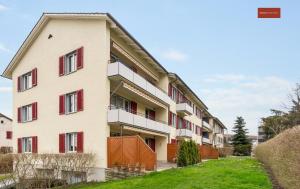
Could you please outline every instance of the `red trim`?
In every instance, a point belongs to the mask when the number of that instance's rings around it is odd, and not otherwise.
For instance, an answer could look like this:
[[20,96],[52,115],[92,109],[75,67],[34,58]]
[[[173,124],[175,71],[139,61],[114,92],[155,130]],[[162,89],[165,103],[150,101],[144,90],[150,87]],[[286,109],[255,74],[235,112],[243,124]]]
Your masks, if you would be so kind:
[[83,153],[83,149],[84,141],[83,143],[84,137],[83,139],[84,135],[83,137],[83,132],[78,132],[77,135],[77,152],[79,153]]
[[37,110],[38,112],[37,106],[37,102],[36,102],[32,104],[32,120],[37,120]]
[[77,92],[77,111],[83,111],[84,107],[83,101],[84,103],[83,98],[83,89],[82,89],[78,91]]
[[168,119],[169,123],[168,121],[169,125],[172,125],[172,112],[169,111],[169,121]]
[[12,131],[7,131],[6,134],[6,139],[12,139]]
[[22,153],[22,138],[18,138],[17,140],[18,146],[18,153]]
[[33,136],[32,139],[32,153],[38,153],[38,140],[37,136]]
[[36,86],[37,84],[37,68],[34,68],[32,71],[32,86]]
[[169,82],[168,93],[169,97],[172,97],[172,86]]
[[136,114],[137,114],[137,103],[133,101],[131,101],[131,113]]
[[18,108],[18,114],[17,112],[18,116],[17,114],[18,118],[18,123],[22,122],[21,121],[21,107]]
[[64,70],[64,56],[60,56],[62,57],[59,57],[59,76],[60,76],[64,75],[65,71]]
[[59,113],[60,115],[65,114],[65,95],[60,95],[59,98]]
[[19,93],[21,90],[21,77],[19,75],[17,82],[17,89]]
[[77,49],[77,69],[79,69],[83,68],[83,47],[79,47],[81,48]]
[[59,134],[59,153],[65,153],[65,134],[63,133],[64,134]]

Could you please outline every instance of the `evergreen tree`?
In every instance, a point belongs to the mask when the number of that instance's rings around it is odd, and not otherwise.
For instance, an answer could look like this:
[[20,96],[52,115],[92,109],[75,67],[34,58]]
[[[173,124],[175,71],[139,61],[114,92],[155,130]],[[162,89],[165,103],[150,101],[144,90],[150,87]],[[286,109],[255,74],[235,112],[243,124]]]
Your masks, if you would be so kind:
[[234,155],[250,155],[251,153],[251,149],[252,145],[250,141],[247,137],[246,135],[248,132],[248,131],[245,127],[246,124],[243,118],[244,117],[239,116],[236,120],[232,131],[235,133],[232,140],[232,144],[234,147]]

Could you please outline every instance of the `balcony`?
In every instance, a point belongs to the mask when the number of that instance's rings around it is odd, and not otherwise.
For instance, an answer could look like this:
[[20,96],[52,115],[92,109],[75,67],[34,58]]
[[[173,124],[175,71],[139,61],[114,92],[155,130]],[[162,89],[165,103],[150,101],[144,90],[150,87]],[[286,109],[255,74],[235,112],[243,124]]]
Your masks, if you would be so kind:
[[185,115],[192,115],[193,113],[193,108],[188,104],[184,102],[176,104],[176,111],[179,113],[183,113]]
[[164,103],[168,105],[170,105],[171,101],[170,97],[163,91],[152,84],[142,77],[120,62],[116,62],[108,64],[108,71],[107,73],[108,77],[118,76],[125,79],[129,81],[135,85],[142,89],[153,96],[153,97],[157,98]]
[[212,130],[211,126],[209,125],[210,124],[205,121],[202,121],[202,126],[203,126],[211,130]]
[[177,129],[176,131],[176,135],[179,137],[187,137],[191,138],[193,133],[191,130],[185,129]]
[[211,142],[209,138],[202,137],[202,142],[205,143],[211,144]]
[[109,124],[116,123],[121,124],[125,124],[134,127],[146,130],[157,132],[159,133],[170,134],[171,131],[169,126],[167,124],[149,119],[145,118],[145,116],[140,115],[131,113],[126,111],[122,109],[109,109],[108,112],[108,117],[107,119]]

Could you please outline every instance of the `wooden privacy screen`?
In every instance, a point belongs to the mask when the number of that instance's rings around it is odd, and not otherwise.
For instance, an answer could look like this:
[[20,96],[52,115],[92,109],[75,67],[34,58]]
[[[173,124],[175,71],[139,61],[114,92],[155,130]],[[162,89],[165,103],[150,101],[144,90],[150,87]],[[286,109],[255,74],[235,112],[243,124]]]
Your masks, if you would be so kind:
[[201,159],[218,159],[219,155],[219,154],[218,150],[214,148],[210,145],[201,145],[200,147],[199,145],[199,150],[201,155]]
[[[200,162],[203,159],[218,159],[219,155],[218,150],[209,145],[198,145],[199,154],[200,158]],[[179,144],[168,144],[167,147],[167,158],[168,162],[170,162],[175,163],[177,158],[177,153],[179,148]]]
[[144,141],[141,137],[137,136],[124,136],[122,137],[108,137],[107,141],[108,161],[108,167],[110,168],[114,166],[115,165],[125,165],[125,166],[138,164],[144,166],[146,170],[155,170],[156,168],[156,153],[152,151],[152,150]]

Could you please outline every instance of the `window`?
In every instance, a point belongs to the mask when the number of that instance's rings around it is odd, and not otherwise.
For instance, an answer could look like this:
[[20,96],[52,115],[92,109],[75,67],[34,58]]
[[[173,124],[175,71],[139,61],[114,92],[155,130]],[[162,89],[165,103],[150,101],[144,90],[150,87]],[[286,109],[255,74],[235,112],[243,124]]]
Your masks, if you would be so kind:
[[66,59],[65,66],[65,74],[68,74],[73,72],[76,71],[77,58],[77,54],[76,51],[71,53],[67,55],[66,54],[65,61]]
[[177,97],[177,89],[173,87],[172,88],[172,97],[171,95],[172,100],[176,101]]
[[132,107],[131,106],[131,101],[126,99],[122,97],[117,95],[113,95],[112,97],[111,95],[110,105],[113,110],[113,108],[122,109],[128,112],[131,112]]
[[175,127],[176,127],[176,114],[172,113],[172,126]]
[[4,124],[4,122],[5,121],[1,120],[1,124]]
[[155,111],[150,109],[146,109],[145,112],[145,117],[152,120],[155,120]]
[[22,91],[32,88],[32,73],[30,72],[28,73],[27,73],[21,76],[21,89]]
[[66,94],[66,113],[73,113],[77,111],[77,96],[76,92],[74,92],[72,93]]
[[21,107],[21,116],[22,114],[21,118],[21,121],[24,122],[32,121],[32,105],[29,105]]
[[27,138],[22,138],[22,152],[28,153],[32,152],[32,138],[30,137],[25,137]]
[[69,152],[76,152],[77,150],[77,133],[67,133],[66,136],[66,151]]

